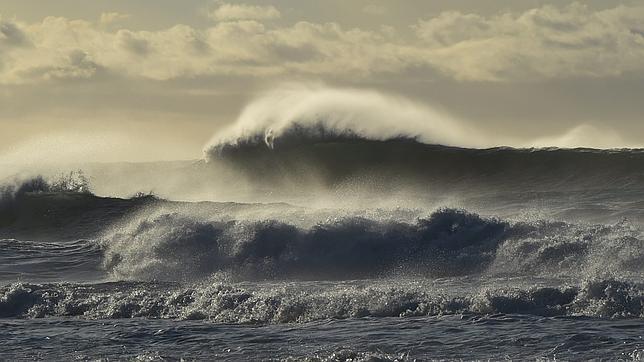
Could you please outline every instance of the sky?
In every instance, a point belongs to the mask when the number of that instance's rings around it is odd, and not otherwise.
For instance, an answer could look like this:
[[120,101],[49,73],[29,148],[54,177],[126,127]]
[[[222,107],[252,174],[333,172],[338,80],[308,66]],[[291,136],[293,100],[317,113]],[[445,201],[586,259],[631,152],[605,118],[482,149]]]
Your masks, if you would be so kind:
[[[33,153],[31,157],[87,157],[102,161],[139,161],[199,158],[212,135],[234,122],[252,100],[286,84],[321,84],[330,89],[351,89],[373,92],[419,104],[463,122],[472,135],[498,136],[497,144],[611,147],[644,147],[644,1],[562,1],[470,0],[432,1],[419,0],[235,1],[188,0],[1,0],[0,5],[0,156]],[[391,106],[391,118],[396,120],[397,110]]]

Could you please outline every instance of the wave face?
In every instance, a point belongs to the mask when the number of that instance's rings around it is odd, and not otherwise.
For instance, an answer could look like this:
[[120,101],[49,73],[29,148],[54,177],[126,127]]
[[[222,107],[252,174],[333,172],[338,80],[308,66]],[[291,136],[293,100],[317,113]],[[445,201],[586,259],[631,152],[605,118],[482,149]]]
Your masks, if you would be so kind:
[[120,318],[162,318],[207,319],[220,323],[281,323],[308,322],[316,320],[368,317],[403,317],[460,314],[488,315],[497,313],[548,316],[582,316],[608,318],[644,318],[644,293],[641,286],[613,280],[587,282],[580,287],[484,288],[473,293],[459,294],[452,292],[442,293],[429,286],[415,284],[405,285],[404,281],[390,285],[368,285],[342,284],[320,289],[319,285],[306,285],[292,288],[270,287],[252,290],[221,283],[212,283],[185,288],[157,283],[111,283],[90,285],[74,284],[39,284],[17,283],[0,288],[0,317],[24,318],[65,317],[77,316],[95,319]]
[[290,194],[311,194],[336,193],[350,190],[365,196],[371,193],[397,193],[405,191],[420,197],[449,193],[464,197],[476,194],[495,193],[499,197],[488,204],[492,206],[504,200],[503,196],[518,193],[581,191],[583,197],[596,190],[615,191],[609,196],[630,202],[641,200],[644,194],[644,150],[542,149],[514,149],[504,148],[482,149],[467,149],[423,144],[413,139],[401,138],[382,140],[365,139],[353,134],[334,135],[327,130],[294,127],[268,145],[260,138],[248,139],[232,144],[220,144],[207,151],[211,167],[226,167],[236,171],[242,179],[256,190],[274,193],[286,198]]
[[361,193],[361,197],[374,192],[387,193],[407,191],[417,196],[449,192],[460,195],[476,192],[505,192],[556,191],[609,189],[628,190],[630,199],[644,197],[644,151],[640,149],[602,150],[593,149],[523,148],[491,147],[502,145],[525,147],[536,142],[519,143],[497,139],[493,142],[484,134],[438,111],[416,105],[412,102],[374,92],[331,88],[315,85],[290,85],[265,94],[247,106],[233,125],[215,134],[204,150],[209,165],[218,175],[225,174],[222,170],[233,171],[238,175],[231,179],[242,179],[255,194],[274,193],[277,200],[285,200],[290,193],[318,195],[329,192]]
[[38,177],[5,187],[0,187],[0,238],[17,239],[24,241],[32,240],[45,242],[72,241],[95,238],[103,231],[105,227],[118,221],[129,214],[153,204],[157,201],[154,197],[147,196],[128,199],[105,197],[98,197],[88,192],[70,192],[50,191],[48,183],[42,177]]
[[621,278],[640,280],[644,271],[644,236],[638,223],[624,219],[612,224],[554,221],[542,217],[520,218],[499,218],[461,209],[416,210],[403,208],[362,210],[312,209],[281,204],[180,203],[148,198],[118,199],[97,197],[90,194],[45,194],[25,194],[15,200],[14,207],[3,220],[11,226],[3,228],[0,279],[9,281],[24,278],[34,281],[84,280],[100,278],[153,281],[195,282],[217,275],[236,281],[283,280],[338,280],[408,276],[434,278],[485,275],[495,278],[513,275],[552,278]]
[[410,275],[435,278],[485,274],[494,277],[509,275],[556,277],[636,277],[644,271],[644,238],[639,229],[628,224],[604,225],[578,225],[561,222],[533,221],[505,221],[494,218],[487,218],[461,210],[443,209],[412,221],[395,220],[386,216],[380,219],[351,216],[338,216],[308,225],[263,218],[255,220],[219,220],[182,212],[162,212],[153,216],[142,216],[105,234],[101,240],[105,253],[104,267],[119,279],[142,280],[193,281],[219,274],[237,280],[301,280],[375,278]]
[[345,218],[319,223],[310,228],[300,228],[294,225],[271,220],[249,222],[239,221],[218,222],[198,221],[174,214],[166,214],[150,219],[144,219],[118,231],[105,239],[106,251],[106,264],[117,276],[163,280],[190,277],[203,277],[219,271],[229,271],[238,279],[257,279],[293,278],[298,279],[340,279],[384,276],[396,270],[436,275],[464,275],[485,269],[493,259],[498,245],[512,233],[510,226],[500,221],[483,219],[476,215],[456,210],[442,210],[413,224],[391,221],[378,221],[355,217]]

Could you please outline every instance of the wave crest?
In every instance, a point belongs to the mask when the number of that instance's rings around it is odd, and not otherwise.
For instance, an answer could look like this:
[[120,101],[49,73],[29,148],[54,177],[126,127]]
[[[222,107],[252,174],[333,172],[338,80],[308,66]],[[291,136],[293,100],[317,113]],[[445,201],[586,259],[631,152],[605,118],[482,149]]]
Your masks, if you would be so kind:
[[118,279],[186,281],[205,278],[213,274],[226,273],[236,280],[290,279],[307,280],[334,279],[340,280],[401,275],[417,275],[433,277],[458,276],[486,273],[490,275],[542,275],[546,277],[595,276],[610,278],[641,275],[644,256],[644,240],[639,229],[626,224],[611,225],[578,225],[561,222],[513,222],[484,217],[459,209],[441,209],[414,221],[348,216],[326,219],[309,226],[270,219],[221,221],[179,212],[172,212],[136,218],[104,235],[101,242],[105,251],[105,267]]
[[442,294],[429,287],[409,286],[399,283],[394,287],[385,284],[356,289],[339,286],[324,291],[288,288],[257,290],[249,290],[227,284],[197,284],[187,288],[180,288],[165,284],[147,283],[114,283],[87,285],[77,284],[34,284],[18,283],[0,288],[0,318],[31,318],[77,316],[94,319],[144,317],[156,318],[208,319],[220,323],[251,323],[256,324],[306,322],[315,320],[369,317],[402,317],[462,314],[473,316],[499,314],[517,314],[547,316],[583,316],[609,318],[644,318],[644,294],[640,286],[615,280],[598,280],[583,283],[580,287],[503,288],[487,288],[480,291],[454,295]]
[[478,137],[468,137],[468,129],[457,121],[448,116],[437,111],[398,97],[386,95],[373,91],[331,88],[313,84],[289,84],[277,88],[257,99],[246,107],[233,125],[217,133],[206,147],[205,152],[208,155],[228,145],[233,146],[250,142],[262,141],[270,147],[277,139],[296,130],[307,130],[310,136],[319,136],[321,131],[325,134],[342,135],[356,135],[361,138],[373,140],[383,140],[401,137],[414,138],[425,143],[437,143],[467,147],[485,145],[485,141]]
[[418,220],[415,224],[393,221],[377,221],[359,217],[347,217],[320,223],[308,229],[272,220],[256,221],[230,221],[226,222],[200,221],[173,213],[139,221],[104,238],[103,242],[106,248],[106,265],[117,277],[177,280],[203,277],[219,271],[230,271],[236,278],[253,279],[293,278],[300,279],[339,279],[381,276],[400,270],[436,275],[461,275],[483,270],[492,260],[496,249],[508,230],[509,224],[493,219],[487,219],[459,210],[445,209],[433,213],[430,217]]

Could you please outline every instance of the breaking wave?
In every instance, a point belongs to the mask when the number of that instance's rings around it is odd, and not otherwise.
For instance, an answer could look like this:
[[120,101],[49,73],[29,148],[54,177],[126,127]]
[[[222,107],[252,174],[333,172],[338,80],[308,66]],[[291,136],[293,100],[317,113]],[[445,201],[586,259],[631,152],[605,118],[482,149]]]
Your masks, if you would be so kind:
[[425,211],[401,208],[381,210],[314,210],[282,204],[190,203],[171,202],[146,196],[129,199],[101,198],[88,193],[26,193],[14,199],[11,207],[0,210],[1,243],[5,246],[0,254],[6,273],[0,278],[27,277],[31,280],[77,280],[78,276],[103,276],[114,279],[194,282],[216,275],[226,275],[234,281],[263,280],[339,280],[401,276],[418,276],[434,278],[470,275],[486,275],[493,277],[511,275],[584,278],[588,277],[641,279],[644,262],[644,239],[640,226],[625,219],[615,223],[603,223],[551,221],[542,218],[518,219],[492,217],[464,209],[446,208]]
[[109,236],[106,241],[106,265],[120,277],[153,278],[161,279],[206,276],[218,271],[231,271],[235,277],[243,279],[265,279],[284,278],[307,279],[325,278],[338,279],[369,277],[391,273],[395,269],[417,270],[436,275],[460,275],[482,270],[491,262],[498,244],[506,237],[510,225],[496,220],[485,220],[476,215],[456,210],[443,210],[413,224],[392,221],[384,222],[355,217],[322,222],[309,229],[299,228],[291,224],[270,220],[251,222],[238,221],[218,222],[198,221],[174,214],[167,214],[151,219],[145,219]]
[[63,317],[77,316],[92,319],[144,317],[151,318],[206,319],[220,323],[244,323],[257,324],[306,322],[315,320],[369,317],[394,317],[433,316],[458,314],[471,316],[497,314],[523,314],[543,316],[582,316],[608,318],[644,318],[644,294],[641,286],[614,280],[598,280],[584,283],[577,287],[487,288],[463,294],[450,294],[416,285],[407,286],[401,281],[391,285],[369,285],[359,288],[343,285],[332,286],[322,290],[281,287],[258,290],[249,290],[223,283],[197,284],[187,288],[165,284],[145,283],[63,284],[39,284],[17,283],[0,288],[0,317],[23,318]]
[[272,138],[269,145],[265,143],[263,136],[238,140],[234,143],[217,144],[208,150],[207,157],[213,168],[225,167],[238,173],[245,182],[259,190],[285,195],[296,193],[320,193],[326,190],[341,190],[348,187],[357,191],[397,192],[411,189],[415,194],[423,196],[448,192],[467,196],[473,189],[479,192],[514,192],[586,190],[619,190],[631,192],[630,199],[643,197],[642,186],[644,182],[644,150],[637,149],[617,150],[571,149],[519,149],[507,148],[471,149],[425,144],[411,138],[400,137],[383,140],[374,140],[347,131],[339,134],[324,128],[305,128],[295,124],[278,138]]
[[364,139],[377,141],[399,138],[414,139],[421,143],[473,148],[508,146],[521,148],[528,147],[631,147],[611,130],[599,129],[587,124],[579,124],[563,134],[522,140],[503,134],[503,130],[497,130],[493,133],[458,119],[435,107],[420,104],[402,97],[370,90],[346,88],[335,88],[313,83],[286,83],[262,94],[246,106],[233,124],[217,132],[206,146],[206,153],[228,146],[234,146],[258,140],[272,148],[275,141],[284,138],[298,128],[307,130],[308,135],[332,134],[337,135],[354,135]]
[[174,212],[142,217],[116,228],[102,237],[101,242],[105,251],[105,266],[117,279],[187,281],[204,278],[222,272],[235,280],[300,280],[380,278],[402,275],[437,277],[487,274],[496,276],[503,275],[584,276],[620,277],[641,275],[644,262],[644,240],[639,229],[628,224],[604,225],[578,225],[561,222],[510,222],[453,209],[441,209],[411,222],[385,219],[376,220],[363,217],[338,217],[319,221],[312,226],[304,226],[270,219],[221,221]]
[[374,92],[301,85],[291,85],[266,94],[248,105],[233,125],[215,134],[204,150],[206,159],[213,169],[223,166],[240,173],[245,182],[262,191],[286,194],[290,192],[317,193],[321,190],[348,187],[386,192],[402,189],[464,192],[473,188],[480,190],[553,190],[612,188],[635,188],[641,191],[640,185],[644,182],[644,151],[640,149],[602,150],[593,149],[523,148],[481,148],[509,144],[525,146],[511,142],[489,142],[486,136],[435,110],[424,108],[408,101]]
[[336,135],[355,134],[370,140],[383,140],[399,137],[416,138],[425,143],[436,143],[466,147],[482,146],[487,143],[479,137],[471,137],[472,132],[467,127],[445,114],[398,97],[389,96],[373,91],[331,88],[313,84],[288,84],[265,94],[247,106],[233,125],[215,134],[206,150],[218,148],[222,145],[235,145],[259,139],[269,146],[275,141],[292,132],[294,128],[299,127],[314,132],[321,130]]

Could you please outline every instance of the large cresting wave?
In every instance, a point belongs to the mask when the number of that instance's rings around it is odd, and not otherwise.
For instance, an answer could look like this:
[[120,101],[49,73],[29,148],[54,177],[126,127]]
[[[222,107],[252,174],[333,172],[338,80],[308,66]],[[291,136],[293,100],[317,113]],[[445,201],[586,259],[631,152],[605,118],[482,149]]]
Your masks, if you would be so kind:
[[339,136],[353,135],[372,140],[384,140],[394,138],[413,138],[424,143],[441,144],[465,147],[479,147],[493,145],[460,122],[444,113],[399,97],[389,96],[373,91],[330,88],[317,85],[291,84],[273,90],[248,105],[243,111],[234,124],[216,134],[206,148],[206,154],[225,145],[236,145],[260,140],[270,147],[275,140],[291,134],[295,128],[303,129],[311,136],[320,136],[324,133]]
[[213,169],[232,170],[240,174],[236,179],[265,194],[308,194],[323,195],[324,191],[350,190],[386,194],[403,190],[411,190],[422,194],[451,192],[462,196],[473,190],[479,193],[491,191],[563,190],[610,188],[640,190],[644,175],[644,152],[640,149],[586,149],[488,147],[505,142],[496,138],[493,143],[486,135],[447,115],[400,98],[385,96],[375,92],[298,85],[278,89],[249,104],[232,126],[216,134],[205,150],[206,159]]
[[261,142],[272,148],[275,140],[303,133],[310,137],[349,136],[374,141],[401,138],[413,139],[423,144],[436,144],[466,148],[483,148],[507,146],[517,148],[548,147],[571,148],[633,148],[638,146],[626,143],[611,130],[597,128],[588,124],[581,123],[558,135],[543,135],[532,138],[506,134],[502,129],[490,130],[475,126],[476,122],[461,120],[438,108],[412,101],[399,96],[385,94],[372,90],[328,87],[320,84],[292,83],[273,88],[247,105],[234,123],[216,133],[205,148],[206,157],[222,148],[250,143]]

